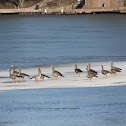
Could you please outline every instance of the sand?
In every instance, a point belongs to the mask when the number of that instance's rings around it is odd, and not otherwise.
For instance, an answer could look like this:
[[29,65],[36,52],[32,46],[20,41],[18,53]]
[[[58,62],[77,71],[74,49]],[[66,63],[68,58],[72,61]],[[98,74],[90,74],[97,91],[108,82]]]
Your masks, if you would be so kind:
[[[90,67],[98,72],[98,78],[93,78],[91,82],[90,82],[86,76],[86,65],[87,63],[83,62],[85,63],[77,63],[78,67],[79,68],[83,71],[85,72],[81,73],[80,77],[77,77],[76,73],[74,72],[74,68],[73,64],[75,63],[64,64],[54,65],[56,70],[60,72],[65,76],[57,79],[56,81],[52,75],[52,71],[50,67],[51,66],[41,67],[42,71],[42,73],[47,75],[51,77],[43,82],[42,81],[40,78],[38,83],[37,83],[34,81],[29,79],[29,78],[25,78],[25,82],[20,81],[23,79],[19,79],[17,83],[12,83],[12,79],[10,77],[9,79],[9,74],[8,70],[0,70],[0,92],[3,91],[7,90],[26,89],[46,88],[63,88],[82,87],[94,87],[111,86],[115,86],[126,85],[126,62],[114,62],[114,64],[113,65],[117,67],[122,68],[122,72],[117,74],[116,76],[110,75],[106,78],[105,79],[101,72],[101,66],[99,65],[103,65],[105,70],[110,70],[110,63],[108,62],[92,62]],[[30,75],[30,77],[31,77],[37,74],[38,72],[38,67],[33,67],[35,68],[23,68],[21,72],[26,73]]]

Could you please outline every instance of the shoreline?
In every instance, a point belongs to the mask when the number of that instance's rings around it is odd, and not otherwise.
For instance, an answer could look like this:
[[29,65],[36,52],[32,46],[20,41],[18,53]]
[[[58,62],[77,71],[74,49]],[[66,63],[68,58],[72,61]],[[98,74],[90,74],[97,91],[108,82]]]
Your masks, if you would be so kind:
[[[50,88],[67,88],[92,87],[96,87],[113,86],[117,86],[126,85],[126,78],[125,80],[126,72],[126,61],[124,62],[114,62],[114,66],[116,66],[122,68],[122,72],[117,74],[116,76],[110,75],[105,79],[103,75],[101,73],[101,69],[100,65],[103,65],[105,70],[110,70],[110,63],[108,62],[91,62],[91,68],[97,71],[98,73],[98,78],[93,78],[91,82],[90,82],[86,76],[86,66],[87,62],[79,63],[77,63],[79,69],[83,70],[83,72],[80,77],[76,77],[76,73],[74,72],[74,68],[73,63],[66,64],[62,64],[54,65],[56,70],[57,70],[63,74],[64,76],[57,79],[56,81],[52,75],[52,71],[50,67],[51,66],[45,67],[41,67],[42,71],[42,73],[47,75],[51,77],[43,82],[42,81],[40,78],[38,83],[35,82],[35,81],[27,79],[26,77],[25,82],[21,82],[22,79],[20,79],[18,83],[12,83],[12,79],[10,78],[0,78],[0,91],[12,90],[21,89],[31,89]],[[30,75],[30,77],[31,77],[37,74],[38,70],[36,69],[39,67],[33,67],[31,68],[24,68],[23,67],[22,72]],[[9,74],[7,70],[0,70],[0,75],[4,77],[9,77]]]
[[71,15],[86,14],[104,14],[108,13],[106,14],[110,13],[121,14],[126,14],[126,12],[125,7],[120,7],[120,9],[110,8],[90,8],[74,9],[62,9],[62,6],[61,8],[53,9],[46,9],[46,12],[45,9],[32,9],[28,8],[18,9],[0,9],[0,15],[4,15],[8,14],[13,15],[11,14],[24,15]]

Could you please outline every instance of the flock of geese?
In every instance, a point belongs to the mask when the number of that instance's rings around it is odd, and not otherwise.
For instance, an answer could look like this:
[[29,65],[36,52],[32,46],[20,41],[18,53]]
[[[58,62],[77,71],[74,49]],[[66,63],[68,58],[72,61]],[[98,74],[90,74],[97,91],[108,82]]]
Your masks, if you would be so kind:
[[[17,71],[16,72],[15,67],[14,65],[10,66],[13,68],[13,72],[11,74],[11,69],[8,69],[10,78],[14,81],[11,81],[14,83],[18,81],[19,78],[22,78],[22,82],[24,82],[24,78],[27,77],[29,78],[30,76],[28,74],[24,73],[21,72],[21,68],[16,68],[19,70]],[[102,64],[101,67],[101,72],[104,76],[106,79],[108,74],[113,74],[115,77],[117,72],[121,72],[122,69],[121,69],[117,67],[113,66],[113,62],[111,61],[110,60],[111,65],[111,69],[110,71],[106,70],[105,71]],[[98,77],[98,72],[92,69],[91,68],[90,64],[88,64],[86,65],[86,69],[87,79],[88,77],[90,82],[92,79],[92,78],[97,77]],[[30,78],[31,80],[35,80],[37,84],[39,78],[43,79],[42,80],[42,82],[43,82],[45,78],[50,78],[50,77],[46,75],[41,73],[41,68],[38,68],[38,74]],[[56,81],[58,77],[64,77],[60,72],[54,69],[54,66],[51,66],[52,70],[52,75],[55,77]],[[78,67],[77,69],[77,64],[72,65],[75,66],[75,72],[77,75],[77,77],[80,77],[80,73],[84,72],[80,69]]]

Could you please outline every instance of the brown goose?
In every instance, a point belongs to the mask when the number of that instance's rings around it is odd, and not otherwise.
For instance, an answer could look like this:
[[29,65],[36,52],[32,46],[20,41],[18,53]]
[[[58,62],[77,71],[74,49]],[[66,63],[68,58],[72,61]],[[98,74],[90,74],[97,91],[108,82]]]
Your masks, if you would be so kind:
[[97,75],[98,74],[95,70],[91,69],[90,64],[88,64],[88,70],[89,72],[94,74]]
[[21,68],[18,68],[19,72],[19,76],[22,78],[23,78],[22,82],[24,82],[24,79],[26,77],[31,77],[27,74],[23,73],[21,73]]
[[15,71],[15,66],[13,65],[10,66],[13,67],[13,74],[18,76],[19,74],[19,72],[17,71]]
[[50,78],[50,77],[44,74],[41,74],[40,78],[42,79],[42,82],[44,82],[44,79]]
[[115,76],[117,72],[121,72],[122,69],[121,69],[117,67],[113,66],[113,62],[111,61],[110,60],[111,66],[111,71],[113,74]]
[[[17,79],[16,75],[12,74],[11,73],[11,69],[8,69],[10,78],[14,80],[11,82],[15,83],[15,80],[17,80]],[[17,82],[17,81],[16,81],[16,82]]]
[[105,74],[104,79],[105,77],[106,79],[108,74],[112,74],[110,71],[106,70],[104,70],[103,65],[101,65],[102,69],[101,72],[104,76]]
[[[77,77],[81,77],[80,76],[80,73],[84,72],[83,71],[77,68],[77,64],[72,65],[75,66],[75,72],[77,75]],[[78,75],[79,75],[79,76],[78,76]]]
[[35,80],[37,84],[39,78],[41,77],[41,70],[42,69],[38,68],[38,74],[30,78],[31,80]]
[[51,66],[52,70],[52,74],[55,78],[57,81],[57,77],[62,77],[60,76],[64,77],[61,73],[55,70],[54,71],[54,66]]
[[88,65],[86,65],[86,67],[87,79],[88,77],[90,81],[91,81],[93,77],[97,77],[97,75],[89,70],[88,67]]

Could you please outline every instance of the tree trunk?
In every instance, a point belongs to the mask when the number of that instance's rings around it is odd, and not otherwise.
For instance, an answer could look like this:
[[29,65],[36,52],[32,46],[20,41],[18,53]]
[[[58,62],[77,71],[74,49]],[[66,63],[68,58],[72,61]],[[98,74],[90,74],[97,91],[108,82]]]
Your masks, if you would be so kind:
[[20,7],[23,8],[23,5],[25,0],[19,0],[20,3],[19,4]]

